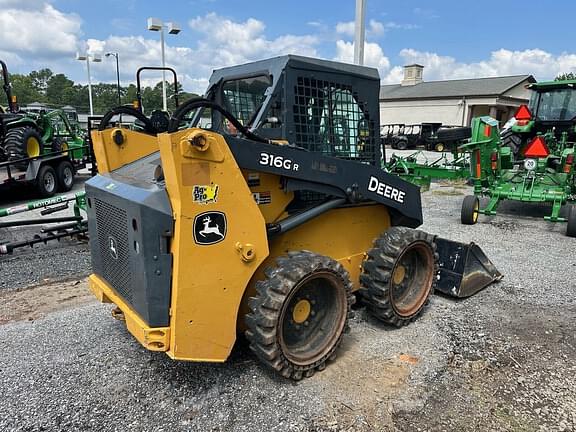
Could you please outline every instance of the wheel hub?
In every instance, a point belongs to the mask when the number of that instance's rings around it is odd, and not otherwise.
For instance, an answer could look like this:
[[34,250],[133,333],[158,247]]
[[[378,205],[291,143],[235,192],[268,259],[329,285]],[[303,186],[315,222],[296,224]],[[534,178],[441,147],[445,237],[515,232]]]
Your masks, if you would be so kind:
[[29,158],[30,157],[35,157],[40,155],[40,145],[37,139],[33,137],[31,137],[27,140],[26,145],[26,150]]
[[310,302],[306,299],[300,299],[296,304],[292,312],[292,317],[295,323],[300,324],[305,322],[309,318],[311,310],[311,306]]
[[399,264],[394,271],[393,276],[393,283],[396,285],[400,285],[403,281],[406,275],[406,269],[403,265]]

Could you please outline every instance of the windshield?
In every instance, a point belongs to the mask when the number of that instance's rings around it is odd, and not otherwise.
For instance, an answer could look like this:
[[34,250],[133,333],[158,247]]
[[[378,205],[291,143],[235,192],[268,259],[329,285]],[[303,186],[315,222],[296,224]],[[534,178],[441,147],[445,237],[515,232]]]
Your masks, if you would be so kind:
[[[530,103],[530,110],[536,114],[536,118],[541,121],[568,121],[576,117],[576,92],[570,88],[555,89],[544,92],[533,93]],[[537,110],[533,109],[537,106]]]
[[[242,125],[251,126],[263,103],[266,97],[266,90],[271,86],[272,80],[270,76],[258,76],[225,81],[225,82],[212,89],[205,97],[214,101],[214,92],[221,91],[224,108],[230,112]],[[227,133],[236,134],[237,132],[233,126],[225,119],[221,117],[219,113],[214,113],[211,108],[201,108],[188,114],[187,118],[192,118],[192,125],[207,129],[221,130]]]
[[267,76],[252,77],[227,81],[223,83],[223,93],[230,112],[239,120],[241,124],[248,126],[254,119],[260,109],[265,97],[265,93],[267,89],[271,84],[271,79]]

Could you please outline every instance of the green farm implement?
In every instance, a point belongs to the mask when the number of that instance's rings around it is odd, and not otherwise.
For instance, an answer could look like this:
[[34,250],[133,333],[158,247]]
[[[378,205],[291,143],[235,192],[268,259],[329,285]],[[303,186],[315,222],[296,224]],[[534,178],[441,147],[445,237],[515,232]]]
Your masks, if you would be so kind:
[[[0,254],[11,254],[15,249],[42,243],[46,244],[47,242],[67,237],[82,236],[87,232],[86,209],[86,199],[84,191],[75,194],[63,195],[43,200],[34,201],[7,208],[0,208],[0,229],[28,226],[42,225],[40,233],[36,233],[30,238],[16,241],[6,242],[0,238]],[[40,216],[32,219],[13,219],[4,223],[1,218],[35,210],[40,210]],[[71,203],[73,215],[59,217],[45,217],[70,208]]]
[[446,153],[430,161],[421,150],[404,157],[393,153],[388,162],[385,164],[384,169],[389,172],[398,175],[404,179],[425,189],[429,188],[432,179],[456,180],[466,180],[469,176],[469,168],[468,155],[455,148],[452,152],[452,158],[449,158]]
[[[547,203],[552,206],[551,212],[545,219],[552,222],[567,222],[567,236],[576,237],[576,177],[574,167],[574,150],[576,106],[576,92],[572,89],[576,82],[554,82],[534,84],[530,87],[534,92],[529,107],[521,106],[516,115],[517,124],[512,127],[512,133],[500,134],[497,121],[489,117],[473,118],[471,142],[460,147],[470,152],[470,172],[474,187],[474,195],[465,197],[461,211],[461,223],[466,224],[476,224],[479,214],[495,215],[500,201],[507,200],[534,203]],[[484,206],[480,205],[479,197],[489,197],[489,202]],[[560,213],[562,206],[566,207],[566,217],[561,217]]]

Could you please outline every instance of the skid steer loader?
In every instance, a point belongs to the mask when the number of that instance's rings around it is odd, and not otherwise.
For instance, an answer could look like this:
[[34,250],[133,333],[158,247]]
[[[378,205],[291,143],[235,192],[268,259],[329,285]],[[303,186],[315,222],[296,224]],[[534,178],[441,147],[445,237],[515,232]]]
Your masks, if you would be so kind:
[[[86,183],[93,270],[89,286],[99,300],[116,304],[113,314],[125,320],[128,330],[146,349],[164,352],[173,359],[221,363],[227,359],[239,333],[246,335],[252,350],[264,363],[286,377],[298,380],[324,368],[333,357],[349,322],[356,291],[376,318],[398,327],[408,323],[421,313],[435,287],[458,296],[470,295],[500,276],[478,248],[438,239],[415,228],[423,222],[419,188],[379,169],[381,161],[378,102],[379,76],[375,69],[295,56],[286,56],[214,71],[205,97],[183,103],[171,116],[167,132],[156,134],[154,124],[138,110],[123,106],[106,114],[92,138],[100,174]],[[136,116],[143,126],[141,132],[115,127],[113,119],[120,114]]]

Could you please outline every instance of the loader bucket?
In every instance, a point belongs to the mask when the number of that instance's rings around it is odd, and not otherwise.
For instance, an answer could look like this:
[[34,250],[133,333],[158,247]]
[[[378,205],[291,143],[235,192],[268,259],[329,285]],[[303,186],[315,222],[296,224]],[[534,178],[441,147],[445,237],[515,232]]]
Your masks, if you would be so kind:
[[447,295],[460,298],[469,297],[494,282],[501,280],[503,276],[486,256],[479,246],[472,242],[468,244],[462,243],[441,238],[436,238],[437,251],[439,255],[439,266],[438,281],[436,286],[436,290]]

